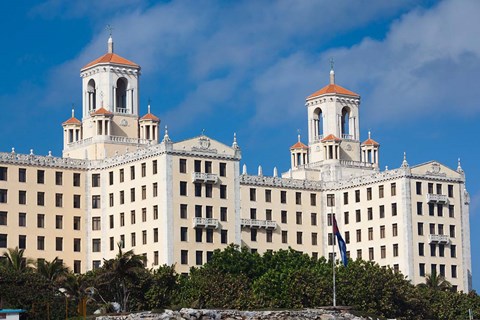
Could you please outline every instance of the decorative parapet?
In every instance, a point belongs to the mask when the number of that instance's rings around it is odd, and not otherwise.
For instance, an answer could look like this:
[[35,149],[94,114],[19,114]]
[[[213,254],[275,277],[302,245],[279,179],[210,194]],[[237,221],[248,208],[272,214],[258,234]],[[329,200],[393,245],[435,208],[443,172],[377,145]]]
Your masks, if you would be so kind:
[[192,182],[196,182],[207,183],[216,184],[218,181],[218,176],[217,174],[207,173],[194,172],[193,174],[192,172]]
[[120,144],[141,145],[153,145],[159,143],[155,140],[152,140],[135,138],[131,138],[120,136],[95,136],[67,144],[66,150],[69,150],[94,143],[109,143]]
[[21,165],[27,165],[49,167],[67,168],[76,169],[85,169],[89,166],[90,162],[89,160],[74,159],[49,156],[42,156],[30,154],[22,154],[0,152],[0,163],[14,164]]
[[428,237],[428,241],[429,243],[448,244],[450,243],[450,237],[447,235],[441,235],[433,234],[429,234]]
[[449,203],[449,200],[447,196],[446,195],[438,194],[433,194],[429,193],[426,195],[427,201],[428,203],[432,203],[445,204]]
[[276,229],[277,225],[276,221],[268,220],[247,219],[241,219],[241,225],[242,227],[259,228],[272,229]]
[[216,229],[219,227],[219,223],[218,219],[209,218],[195,217],[193,219],[193,227],[196,228],[212,228]]

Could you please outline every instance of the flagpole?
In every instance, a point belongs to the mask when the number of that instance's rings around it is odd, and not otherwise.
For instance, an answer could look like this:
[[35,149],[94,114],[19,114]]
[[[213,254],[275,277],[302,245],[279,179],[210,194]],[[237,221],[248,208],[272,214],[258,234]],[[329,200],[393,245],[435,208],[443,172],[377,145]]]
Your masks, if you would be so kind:
[[333,212],[331,217],[332,219],[332,260],[333,280],[333,307],[336,307],[336,290],[335,267],[335,243],[334,224],[334,214]]

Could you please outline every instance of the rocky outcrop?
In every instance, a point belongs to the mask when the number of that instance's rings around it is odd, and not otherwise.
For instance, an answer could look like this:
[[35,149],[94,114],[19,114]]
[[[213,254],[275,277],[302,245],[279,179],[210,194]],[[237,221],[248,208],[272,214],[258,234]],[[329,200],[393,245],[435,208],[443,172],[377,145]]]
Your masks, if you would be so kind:
[[194,309],[185,308],[178,311],[166,310],[162,313],[143,312],[126,315],[120,315],[98,316],[95,320],[171,320],[169,319],[181,320],[185,319],[190,320],[261,320],[265,319],[278,320],[298,320],[302,319],[321,320],[335,319],[338,320],[356,320],[367,319],[352,315],[348,311],[339,309],[311,309],[297,310],[267,311],[248,311],[226,310]]

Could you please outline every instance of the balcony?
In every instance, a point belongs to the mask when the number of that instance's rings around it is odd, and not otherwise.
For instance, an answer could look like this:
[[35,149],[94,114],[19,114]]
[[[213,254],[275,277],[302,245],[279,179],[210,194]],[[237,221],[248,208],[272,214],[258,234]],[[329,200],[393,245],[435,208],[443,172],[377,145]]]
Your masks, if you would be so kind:
[[277,225],[276,221],[268,220],[247,219],[246,219],[241,219],[241,225],[242,227],[259,228],[272,229],[272,230],[276,229]]
[[428,193],[427,196],[427,202],[429,203],[448,204],[449,201],[447,196],[446,195],[438,194],[434,194]]
[[218,175],[210,173],[205,173],[196,172],[192,173],[192,182],[196,182],[207,183],[216,184],[218,181]]
[[448,235],[443,235],[429,234],[428,237],[428,242],[431,243],[445,244],[449,244],[450,243],[450,239]]
[[216,229],[219,227],[219,223],[218,219],[208,218],[195,217],[194,219],[193,217],[193,227],[196,228],[212,228]]

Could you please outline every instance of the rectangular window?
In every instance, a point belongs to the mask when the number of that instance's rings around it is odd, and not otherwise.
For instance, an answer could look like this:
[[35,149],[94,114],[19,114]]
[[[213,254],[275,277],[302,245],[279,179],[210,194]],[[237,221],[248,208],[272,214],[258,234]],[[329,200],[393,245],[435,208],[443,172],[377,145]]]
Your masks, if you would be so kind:
[[146,191],[146,185],[143,185],[141,188],[141,194],[142,200],[145,200],[146,198],[147,189]]
[[24,168],[19,168],[18,175],[18,181],[21,182],[26,182],[26,169]]
[[109,173],[109,185],[113,185],[114,183],[114,173],[115,172],[111,171]]
[[201,172],[201,160],[195,160],[194,163],[194,172],[199,173]]
[[443,244],[439,244],[439,257],[444,257],[444,254],[445,248]]
[[379,217],[381,218],[385,218],[385,209],[384,205],[380,205],[379,208]]
[[398,257],[399,254],[398,249],[398,244],[393,244],[393,255],[394,257]]
[[120,226],[121,227],[123,227],[125,224],[125,216],[124,212],[122,212],[119,214]]
[[212,162],[210,161],[205,161],[204,168],[205,166],[205,173],[212,173]]
[[417,215],[423,215],[423,203],[421,202],[417,202]]
[[205,184],[205,197],[210,198],[212,198],[213,194],[213,185],[211,184]]
[[430,234],[435,234],[435,224],[431,223],[429,224],[430,230]]
[[206,206],[205,209],[206,214],[206,218],[213,218],[213,206]]
[[451,258],[456,258],[456,245],[450,245],[450,248]]
[[132,225],[136,223],[136,215],[135,210],[131,210],[131,223]]
[[457,278],[457,267],[456,265],[452,265],[451,268],[451,278]]
[[443,216],[443,204],[438,204],[437,207],[437,213],[439,217]]
[[141,175],[142,177],[146,177],[146,163],[141,163]]
[[202,206],[200,205],[195,205],[195,217],[202,217]]
[[425,265],[424,263],[420,263],[419,266],[419,275],[423,277],[425,276]]
[[361,222],[361,210],[359,209],[357,210],[356,211],[356,222]]
[[252,242],[256,242],[257,240],[257,229],[251,229],[250,236],[251,234],[251,240]]
[[311,213],[311,224],[312,226],[316,226],[317,224],[317,214],[315,213]]
[[153,160],[152,163],[152,172],[153,174],[157,174],[158,170],[158,162],[157,160]]
[[74,216],[73,219],[73,229],[76,230],[80,230],[81,228],[81,217],[77,216]]
[[357,259],[362,259],[362,250],[361,249],[357,249]]
[[419,256],[424,256],[424,243],[418,243],[418,246]]
[[4,211],[0,211],[0,225],[2,225],[6,226],[7,224],[7,212]]
[[418,224],[417,222],[417,226],[418,232],[416,233],[420,236],[423,236],[423,222],[419,222]]
[[18,216],[18,225],[21,227],[25,227],[26,225],[26,213],[19,213]]
[[153,197],[157,197],[158,195],[158,183],[156,182],[154,183],[153,183],[152,187],[153,193]]
[[302,232],[297,232],[297,244],[302,244],[303,242],[302,238],[303,236]]
[[436,256],[436,245],[434,244],[430,244],[430,248],[431,256],[434,257]]
[[202,242],[203,234],[203,229],[195,229],[195,239],[197,243],[201,243]]
[[92,217],[92,230],[101,230],[101,218],[99,217]]
[[154,205],[153,208],[153,219],[156,220],[158,219],[158,205]]
[[7,181],[7,167],[0,167],[0,181]]
[[45,204],[45,193],[43,192],[37,192],[37,205],[40,206],[44,206]]
[[135,202],[135,188],[131,188],[130,191],[130,198],[131,202]]
[[[37,250],[44,250],[45,248],[45,237],[43,236],[37,236]],[[1,243],[0,246],[1,248]]]
[[273,234],[272,230],[266,230],[266,241],[267,243],[271,243],[272,242]]
[[287,192],[285,191],[281,191],[280,198],[282,199],[280,199],[282,204],[286,204],[287,202]]
[[114,215],[109,215],[109,228],[112,229],[114,228]]
[[227,207],[221,207],[220,210],[220,220],[223,221],[227,221]]
[[135,166],[130,166],[130,180],[134,180],[135,178]]
[[59,171],[55,172],[55,184],[61,186],[63,183],[63,172],[57,172]]
[[[318,234],[315,232],[311,234],[312,244],[313,245],[318,245]],[[271,231],[270,229],[269,231]]]
[[356,203],[360,202],[360,190],[355,190],[355,202],[358,202]]
[[27,202],[27,200],[26,191],[22,190],[19,190],[19,204],[25,205]]
[[428,183],[428,192],[429,194],[433,194],[433,183]]
[[438,194],[442,194],[442,185],[440,184],[436,184],[436,193]]
[[451,238],[455,238],[456,234],[455,229],[455,225],[450,225],[449,228],[449,233]]
[[101,207],[100,199],[100,195],[93,195],[92,198],[92,207],[93,209],[97,209]]
[[332,216],[334,215],[330,213],[328,214],[327,215],[327,224],[328,226],[332,226],[333,225],[333,221]]
[[356,242],[361,242],[361,229],[357,229],[356,232]]
[[61,237],[56,237],[56,242],[55,240],[56,246],[56,251],[62,251],[63,249],[63,238]]
[[384,187],[385,186],[381,185],[379,187],[379,198],[383,198],[384,196]]
[[297,225],[301,225],[302,223],[302,212],[296,212],[296,223]]
[[119,170],[119,179],[120,183],[123,183],[124,181],[125,176],[123,167],[122,169]]
[[392,216],[396,216],[397,214],[397,205],[396,203],[392,203],[391,206],[392,212]]
[[372,188],[370,187],[368,188],[367,189],[367,201],[370,200],[372,200]]
[[56,229],[63,229],[63,216],[61,215],[56,215],[55,220]]
[[40,184],[44,184],[45,182],[45,171],[43,170],[37,170],[37,183]]
[[45,215],[43,214],[37,214],[37,228],[44,228],[45,226]]
[[145,245],[147,244],[147,230],[143,230],[142,233],[142,244]]
[[251,208],[250,211],[250,219],[254,219],[258,218],[256,216],[256,210],[255,208]]
[[398,227],[396,223],[394,224],[392,224],[392,236],[398,236]]
[[281,212],[281,223],[287,223],[287,211],[283,210]]
[[187,160],[185,159],[179,159],[179,172],[182,173],[186,173],[187,171]]
[[101,250],[101,239],[97,238],[96,239],[92,239],[92,251],[95,252],[100,252]]
[[131,245],[132,247],[136,246],[136,233],[134,232],[132,233],[131,234]]
[[382,225],[380,227],[380,237],[381,239],[385,238],[385,227],[386,226]]
[[271,203],[271,191],[270,189],[266,189],[265,192],[265,200],[267,203]]
[[369,227],[368,230],[368,239],[369,241],[373,240],[373,227]]
[[100,187],[100,174],[92,174],[92,187]]
[[270,209],[266,209],[265,214],[265,219],[268,221],[272,220],[272,210]]
[[73,173],[73,186],[76,187],[80,187],[80,173]]
[[445,276],[445,266],[444,264],[440,264],[439,267],[439,275],[443,277]]
[[203,263],[203,251],[196,251],[196,265],[202,265]]
[[142,222],[146,222],[147,220],[147,212],[146,208],[142,208]]
[[453,185],[448,185],[448,197],[451,197],[449,198],[453,197]]
[[74,239],[73,250],[75,252],[80,252],[81,250],[81,240],[80,238],[76,238]]
[[219,165],[219,174],[221,177],[225,177],[226,175],[226,163],[220,162]]
[[345,240],[346,244],[349,244],[350,242],[350,233],[349,231],[345,231]]
[[344,212],[344,223],[345,225],[349,224],[349,212]]
[[444,225],[442,224],[438,224],[438,233],[439,235],[443,235],[444,233]]
[[180,204],[180,218],[185,219],[187,219],[187,204]]
[[386,257],[386,246],[381,246],[381,259],[385,259]]
[[334,207],[335,205],[335,195],[333,194],[327,194],[327,207]]
[[187,240],[188,232],[188,228],[186,227],[181,227],[180,230],[180,240],[184,242],[189,241]]
[[159,265],[159,253],[158,251],[154,251],[154,258],[153,265]]
[[316,195],[315,193],[311,193],[310,196],[310,205],[312,206],[316,206]]
[[429,208],[429,214],[430,216],[434,216],[434,209],[435,207],[433,203],[430,203],[428,204]]
[[391,183],[391,196],[396,196],[396,183]]
[[454,205],[449,205],[449,216],[450,218],[454,218],[455,216],[454,209]]
[[225,185],[220,185],[220,198],[222,199],[226,199],[227,197],[227,186]]
[[348,192],[344,192],[343,194],[344,204],[347,205],[349,201],[348,200]]
[[421,195],[422,193],[422,183],[418,181],[416,183],[416,193],[417,195]]
[[368,220],[372,220],[373,218],[373,208],[369,207],[371,208],[367,208],[367,212]]
[[374,260],[374,248],[370,247],[369,250],[369,259],[370,261]]
[[206,242],[209,243],[213,243],[213,231],[215,230],[211,229],[206,229]]
[[301,192],[296,192],[295,195],[296,203],[297,205],[301,205],[302,201],[301,196]]
[[250,201],[256,201],[256,189],[254,188],[250,188],[249,191],[250,197]]
[[282,231],[282,243],[286,244],[287,242],[288,244],[288,232],[286,231]]
[[228,231],[226,230],[221,230],[221,243],[223,244],[227,244],[228,242]]
[[115,194],[111,193],[109,195],[109,206],[112,207],[114,206],[114,195]]
[[200,183],[194,183],[194,193],[196,197],[201,197],[202,195],[202,184]]
[[55,196],[55,206],[58,207],[63,207],[63,194],[59,193],[56,193]]

